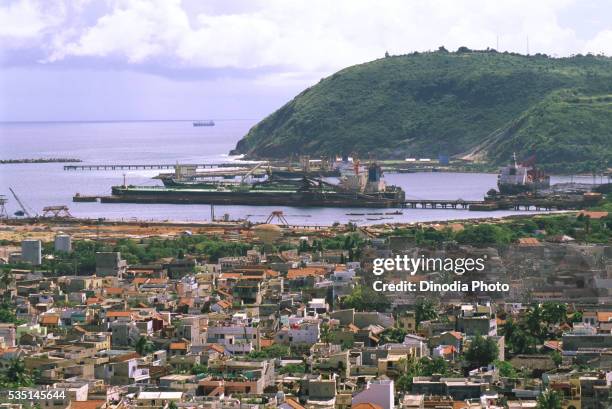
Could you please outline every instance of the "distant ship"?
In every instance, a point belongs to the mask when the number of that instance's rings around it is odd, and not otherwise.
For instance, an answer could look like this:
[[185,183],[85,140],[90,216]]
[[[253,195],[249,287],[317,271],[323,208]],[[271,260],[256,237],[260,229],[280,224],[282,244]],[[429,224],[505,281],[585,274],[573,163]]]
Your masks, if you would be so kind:
[[508,166],[502,168],[498,176],[498,180],[497,184],[500,193],[510,195],[546,189],[550,187],[550,177],[534,166],[535,159],[533,157],[520,164],[517,163],[516,154],[513,154],[513,163]]
[[200,127],[211,126],[215,126],[215,122],[211,120],[206,120],[208,121],[194,121],[193,124],[194,127]]

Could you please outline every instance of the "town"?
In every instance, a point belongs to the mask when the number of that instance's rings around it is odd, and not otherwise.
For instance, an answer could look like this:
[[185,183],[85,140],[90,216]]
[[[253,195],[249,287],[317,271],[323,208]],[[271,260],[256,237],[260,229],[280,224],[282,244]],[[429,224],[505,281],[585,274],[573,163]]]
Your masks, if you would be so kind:
[[[544,408],[605,409],[612,407],[612,216],[605,211],[588,211],[454,222],[370,226],[336,225],[326,228],[295,228],[280,224],[192,223],[128,223],[76,220],[3,220],[0,231],[1,286],[0,327],[0,399],[2,408],[135,408],[426,409]],[[437,269],[409,273],[395,268],[373,275],[374,260],[407,256],[450,259],[484,259],[483,267],[458,275]],[[463,292],[375,291],[373,282],[382,280],[388,284],[404,282],[445,284],[476,281],[503,283],[507,291],[485,288]]]

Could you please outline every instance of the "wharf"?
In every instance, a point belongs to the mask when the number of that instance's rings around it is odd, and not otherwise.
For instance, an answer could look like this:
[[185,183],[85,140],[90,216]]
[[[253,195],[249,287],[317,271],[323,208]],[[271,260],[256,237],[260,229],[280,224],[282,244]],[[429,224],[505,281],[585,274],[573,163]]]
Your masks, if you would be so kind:
[[[448,209],[478,211],[513,210],[518,211],[541,211],[564,210],[576,210],[584,207],[584,203],[580,201],[548,200],[544,199],[522,199],[514,198],[497,201],[453,200],[433,200],[429,199],[407,200],[401,203],[398,207],[402,208],[435,210],[438,209]],[[73,198],[73,202],[91,202],[112,203],[133,203],[152,204],[156,203],[177,204],[210,204],[205,200],[191,200],[188,198],[165,198],[162,200],[158,198],[126,198],[119,196],[99,195],[82,195],[76,194]],[[229,205],[246,203],[233,203],[230,198],[222,204]],[[361,207],[357,204],[350,206],[329,206],[332,207]],[[254,201],[249,205],[267,204]],[[308,206],[304,202],[301,206]],[[276,205],[283,205],[279,203],[273,203]],[[295,206],[291,204],[285,204],[288,206]],[[362,207],[369,207],[365,205]]]
[[[64,165],[63,170],[68,171],[105,170],[145,170],[168,169],[175,169],[178,164],[94,164],[86,165],[80,164],[82,165]],[[199,169],[228,168],[242,167],[247,168],[253,167],[253,164],[249,163],[237,163],[234,162],[230,163],[226,163],[186,164],[188,165],[182,164],[179,166],[192,167]]]

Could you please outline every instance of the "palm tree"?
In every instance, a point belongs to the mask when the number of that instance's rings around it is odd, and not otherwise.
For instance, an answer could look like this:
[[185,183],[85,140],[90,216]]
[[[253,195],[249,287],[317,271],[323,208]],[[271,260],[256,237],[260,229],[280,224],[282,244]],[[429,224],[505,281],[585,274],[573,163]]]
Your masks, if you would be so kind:
[[537,398],[537,404],[536,409],[562,409],[561,402],[561,396],[555,391],[547,389]]
[[7,380],[17,387],[24,386],[29,386],[32,384],[32,380],[30,376],[26,373],[26,368],[23,360],[19,358],[15,358],[11,360],[6,372]]
[[14,277],[12,271],[9,269],[7,269],[2,271],[2,273],[0,277],[0,283],[4,289],[4,296],[6,297],[8,293],[8,290],[10,286],[14,281]]

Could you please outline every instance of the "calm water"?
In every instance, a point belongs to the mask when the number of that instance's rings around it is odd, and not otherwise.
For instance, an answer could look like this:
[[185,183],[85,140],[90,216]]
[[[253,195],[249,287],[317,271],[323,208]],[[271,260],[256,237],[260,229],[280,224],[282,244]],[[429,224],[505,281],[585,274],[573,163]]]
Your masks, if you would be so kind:
[[[84,164],[109,163],[195,163],[231,161],[227,154],[256,121],[216,121],[215,127],[194,127],[188,121],[154,122],[54,123],[36,123],[0,124],[0,159],[54,157],[66,157],[82,159]],[[162,184],[157,180],[151,178],[162,171],[64,171],[61,163],[27,164],[0,165],[0,193],[9,197],[8,209],[10,215],[19,207],[7,188],[11,186],[30,209],[39,214],[44,206],[67,204],[74,216],[119,219],[204,221],[210,220],[210,205],[166,205],[72,203],[72,196],[78,192],[82,194],[110,194],[110,187],[121,183],[125,172],[128,184],[145,185]],[[360,213],[359,209],[317,208],[294,208],[247,206],[214,206],[217,217],[227,212],[232,219],[248,217],[251,221],[263,221],[272,210],[283,210],[291,224],[329,224],[361,218],[359,224],[441,220],[509,215],[515,212],[474,212],[459,210],[438,210],[404,209],[402,215],[389,220],[369,221],[359,216],[347,216],[346,213]],[[478,200],[496,184],[496,174],[413,173],[413,174],[386,174],[387,183],[401,186],[407,193],[408,198],[453,199]],[[362,212],[379,212],[369,208]],[[552,178],[554,183],[564,178]]]

